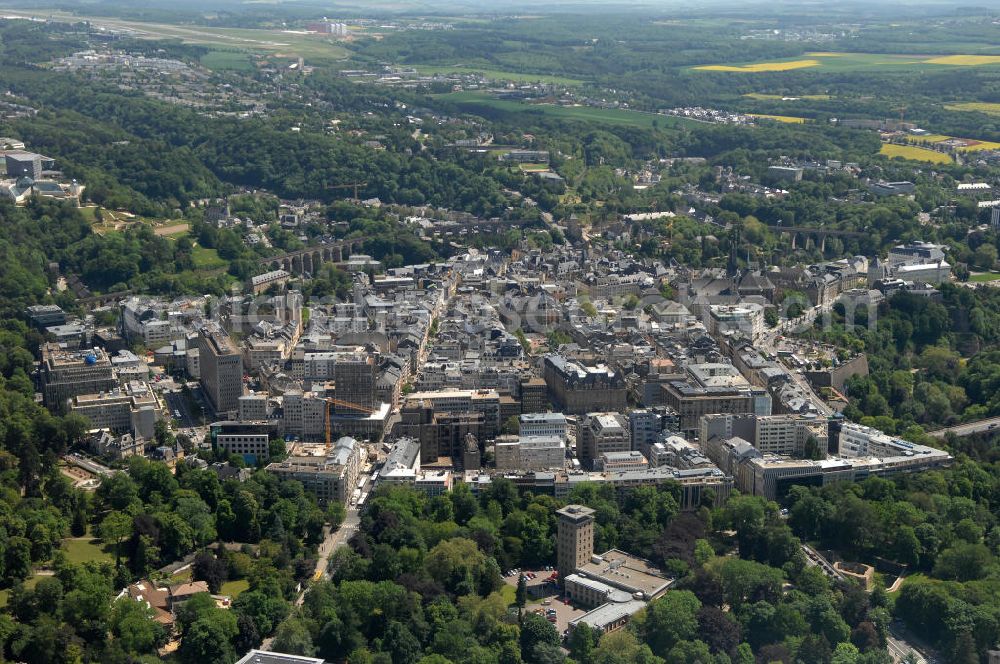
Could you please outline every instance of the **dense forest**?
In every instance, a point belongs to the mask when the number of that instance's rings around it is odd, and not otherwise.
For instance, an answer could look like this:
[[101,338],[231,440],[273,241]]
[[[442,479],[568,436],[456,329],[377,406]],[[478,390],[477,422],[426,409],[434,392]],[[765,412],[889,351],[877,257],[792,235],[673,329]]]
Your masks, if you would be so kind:
[[[331,559],[332,582],[316,585],[303,606],[280,624],[276,641],[285,651],[353,661],[422,663],[469,662],[565,662],[558,632],[540,616],[511,608],[498,563],[532,566],[553,560],[554,510],[563,504],[548,496],[519,495],[512,483],[497,480],[476,499],[465,486],[431,499],[402,487],[380,492],[363,519],[361,534]],[[570,660],[582,664],[685,662],[749,664],[756,661],[872,663],[889,661],[883,649],[892,600],[882,589],[870,596],[856,588],[832,587],[817,568],[807,566],[797,540],[773,503],[746,497],[733,498],[724,509],[679,514],[671,486],[631,491],[622,502],[603,488],[584,485],[567,498],[595,507],[599,516],[595,550],[618,546],[647,554],[678,578],[673,590],[639,614],[627,630],[600,637],[585,628],[573,632],[567,644]]]

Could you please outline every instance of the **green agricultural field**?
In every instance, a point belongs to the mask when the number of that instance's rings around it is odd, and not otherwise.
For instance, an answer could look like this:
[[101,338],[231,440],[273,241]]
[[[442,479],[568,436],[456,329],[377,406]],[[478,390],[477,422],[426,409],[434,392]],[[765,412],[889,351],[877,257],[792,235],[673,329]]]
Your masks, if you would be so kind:
[[747,93],[741,96],[748,98],[761,101],[787,101],[792,102],[802,100],[822,101],[831,99],[831,95],[823,94],[799,95],[785,95],[762,93]]
[[213,50],[201,57],[200,61],[202,65],[210,69],[219,70],[228,70],[246,72],[254,71],[254,66],[249,53],[241,51]]
[[471,112],[484,109],[491,109],[508,113],[535,113],[561,119],[646,128],[652,128],[655,124],[659,127],[701,124],[691,120],[622,109],[605,109],[581,106],[561,106],[550,104],[529,104],[517,101],[498,99],[487,94],[478,92],[460,92],[440,96],[440,98],[462,105]]
[[916,161],[922,161],[934,163],[952,163],[952,158],[947,154],[933,150],[910,145],[900,145],[888,143],[883,143],[879,153],[889,158],[901,157],[905,159]]
[[496,80],[507,80],[524,83],[538,83],[569,86],[578,86],[583,84],[582,80],[558,76],[508,71],[486,68],[471,64],[458,64],[454,65],[414,65],[415,69],[422,74],[429,75],[458,73],[456,74],[473,73],[480,74],[488,78]]
[[976,102],[967,102],[963,103],[949,104],[944,107],[947,110],[967,112],[978,112],[994,116],[1000,116],[1000,103]]
[[937,70],[960,67],[1000,66],[1000,56],[978,55],[908,55],[865,53],[831,52],[810,52],[796,57],[779,59],[763,62],[719,64],[709,64],[691,67],[697,71],[748,73],[775,72],[795,70],[804,70],[822,72],[839,72],[873,70],[891,70],[906,69]]

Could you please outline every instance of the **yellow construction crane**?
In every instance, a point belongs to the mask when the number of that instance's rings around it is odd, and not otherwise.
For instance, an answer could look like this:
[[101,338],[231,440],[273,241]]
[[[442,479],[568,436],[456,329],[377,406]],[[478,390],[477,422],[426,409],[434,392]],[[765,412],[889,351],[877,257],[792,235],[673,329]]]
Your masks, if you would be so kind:
[[359,182],[337,185],[332,185],[327,188],[334,189],[338,189],[353,188],[354,196],[354,200],[359,200],[359,189],[362,187],[367,186],[368,182],[367,181],[363,182]]
[[331,406],[340,406],[366,414],[370,415],[375,412],[372,408],[355,403],[342,400],[330,397],[325,398],[326,403],[325,412],[325,444],[326,452],[328,455],[332,447],[331,436]]

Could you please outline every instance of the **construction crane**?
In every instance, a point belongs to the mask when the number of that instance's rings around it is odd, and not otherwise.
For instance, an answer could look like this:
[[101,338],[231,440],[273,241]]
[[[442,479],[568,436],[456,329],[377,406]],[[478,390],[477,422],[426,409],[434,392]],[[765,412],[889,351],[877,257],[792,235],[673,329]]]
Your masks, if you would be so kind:
[[328,456],[332,448],[331,435],[331,406],[339,406],[360,412],[369,415],[375,412],[372,408],[363,405],[330,397],[325,398],[326,403],[325,412],[325,449]]
[[332,185],[327,188],[334,189],[338,189],[353,188],[354,196],[354,200],[359,200],[359,189],[362,187],[367,186],[368,182],[367,181],[363,182],[359,182],[337,185]]

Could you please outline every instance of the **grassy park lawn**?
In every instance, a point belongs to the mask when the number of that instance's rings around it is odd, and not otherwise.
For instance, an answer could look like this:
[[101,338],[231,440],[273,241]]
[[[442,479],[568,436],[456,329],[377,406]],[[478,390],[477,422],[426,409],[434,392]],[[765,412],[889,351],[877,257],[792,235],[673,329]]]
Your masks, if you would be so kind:
[[981,283],[990,282],[1000,280],[1000,273],[990,272],[988,273],[979,273],[970,275],[969,280],[970,282]]
[[219,256],[217,250],[196,245],[192,251],[192,260],[196,270],[211,270],[224,268],[228,265],[227,261]]
[[220,592],[223,595],[228,595],[235,599],[240,594],[249,588],[249,582],[244,579],[239,580],[225,582],[221,587]]
[[[40,576],[36,575],[28,578],[24,582],[24,586],[27,588],[33,588],[45,576]],[[0,608],[5,607],[8,603],[10,591],[9,589],[2,589],[0,592]]]
[[103,541],[86,535],[87,537],[63,539],[60,549],[65,552],[68,562],[75,564],[80,564],[93,561],[97,562],[114,561],[113,547],[103,545]]

